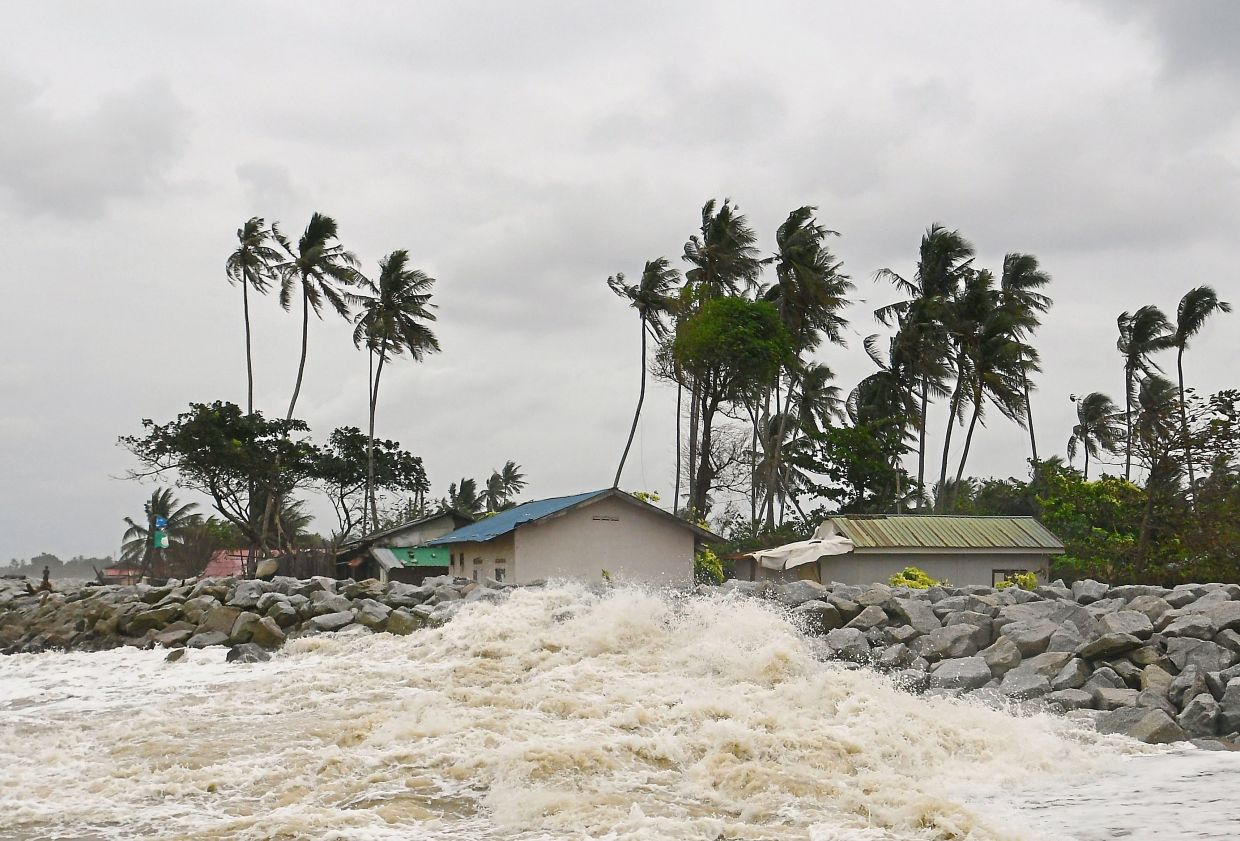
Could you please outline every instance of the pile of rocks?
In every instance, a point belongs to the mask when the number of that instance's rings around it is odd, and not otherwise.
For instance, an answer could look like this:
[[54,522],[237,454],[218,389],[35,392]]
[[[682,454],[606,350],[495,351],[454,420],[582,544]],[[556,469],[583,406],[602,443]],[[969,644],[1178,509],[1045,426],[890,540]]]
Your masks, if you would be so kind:
[[342,630],[357,626],[404,635],[420,627],[444,624],[463,603],[502,598],[504,586],[492,581],[482,585],[444,576],[429,579],[419,586],[396,583],[341,581],[323,577],[301,580],[279,576],[269,581],[215,578],[169,582],[165,585],[85,586],[71,591],[28,594],[24,589],[0,587],[0,652],[29,653],[52,649],[97,651],[122,646],[184,648],[231,646],[230,659],[260,660],[290,637]]
[[721,589],[782,602],[814,633],[821,634],[829,656],[898,673],[903,684],[918,691],[968,693],[1005,701],[1036,701],[1064,711],[1090,711],[1100,732],[1119,732],[1149,742],[1170,742],[1188,739],[1240,743],[1240,585],[1113,586],[1086,579],[1067,587],[1061,581],[1029,591],[972,586],[915,590],[882,586],[821,585],[807,580],[783,584],[729,581]]

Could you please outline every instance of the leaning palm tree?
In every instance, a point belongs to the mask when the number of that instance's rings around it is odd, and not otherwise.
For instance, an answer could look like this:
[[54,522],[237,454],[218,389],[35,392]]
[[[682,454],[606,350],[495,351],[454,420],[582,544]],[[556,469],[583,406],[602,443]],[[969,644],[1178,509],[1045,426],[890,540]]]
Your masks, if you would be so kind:
[[[1002,305],[1018,314],[1023,325],[1017,338],[1024,342],[1040,324],[1040,316],[1048,310],[1052,302],[1050,298],[1038,291],[1050,283],[1050,276],[1040,269],[1037,258],[1030,254],[1010,253],[1005,256],[1000,284]],[[1030,395],[1030,383],[1027,370],[1021,370],[1021,379],[1026,411],[1026,423],[1030,437],[1032,459],[1036,462],[1038,459]]]
[[1067,444],[1067,455],[1070,462],[1080,450],[1085,454],[1083,479],[1088,480],[1090,456],[1097,458],[1102,452],[1116,452],[1124,438],[1124,430],[1119,421],[1120,412],[1110,397],[1100,392],[1092,392],[1081,398],[1071,397],[1076,404],[1077,420]]
[[343,317],[348,317],[349,309],[345,293],[336,286],[354,286],[360,278],[356,256],[342,247],[337,240],[337,223],[331,217],[315,212],[295,248],[289,239],[282,234],[276,225],[272,225],[272,235],[288,257],[273,268],[281,278],[280,304],[286,311],[290,308],[294,292],[300,287],[303,307],[301,350],[297,375],[286,418],[291,421],[300,392],[307,354],[309,315],[311,308],[320,318],[324,299]]
[[426,322],[436,321],[430,291],[436,281],[423,272],[408,266],[409,252],[397,249],[380,261],[380,273],[376,283],[359,276],[358,281],[362,294],[349,297],[361,308],[355,320],[354,343],[360,347],[363,343],[377,363],[370,385],[366,496],[372,523],[379,522],[374,482],[374,451],[375,421],[380,379],[386,361],[392,356],[398,356],[407,352],[413,361],[421,361],[426,355],[441,350],[437,338]]
[[483,511],[485,506],[483,496],[478,492],[476,480],[469,478],[462,478],[459,483],[451,483],[449,487],[448,496],[440,500],[439,507],[441,512],[448,512],[455,511],[471,518],[476,517]]
[[251,326],[248,300],[250,288],[261,295],[267,292],[274,277],[273,267],[281,260],[281,253],[271,246],[272,234],[261,217],[252,217],[236,232],[239,243],[237,248],[226,261],[226,275],[231,285],[240,284],[243,291],[243,312],[244,318],[247,378],[247,413],[253,414],[253,397],[254,385],[251,344]]
[[141,576],[149,572],[153,557],[153,539],[158,518],[162,518],[167,523],[162,527],[167,533],[170,543],[179,543],[183,541],[188,531],[202,521],[201,515],[194,513],[197,503],[182,503],[174,496],[171,488],[155,489],[144,505],[144,513],[141,521],[128,517],[123,518],[127,528],[122,537],[122,544],[119,556],[120,561],[140,565]]
[[1131,480],[1133,439],[1132,408],[1137,391],[1138,375],[1150,376],[1163,370],[1150,358],[1153,354],[1172,346],[1173,337],[1171,326],[1164,313],[1156,306],[1146,305],[1132,313],[1124,312],[1117,319],[1119,334],[1116,347],[1124,358],[1125,382],[1125,422],[1126,434],[1125,479]]
[[623,272],[608,278],[607,285],[615,294],[628,301],[630,306],[638,312],[641,338],[641,371],[639,397],[628,437],[613,482],[613,487],[618,487],[623,469],[637,429],[646,391],[647,371],[647,336],[648,332],[657,342],[667,335],[669,318],[674,308],[672,296],[679,281],[679,272],[663,257],[646,263],[638,284],[626,284]]
[[1195,482],[1195,471],[1189,438],[1183,367],[1183,357],[1191,338],[1201,330],[1209,317],[1217,312],[1227,313],[1231,311],[1231,304],[1219,300],[1214,288],[1208,286],[1201,286],[1190,290],[1179,302],[1175,329],[1170,343],[1177,349],[1178,398],[1182,437],[1189,482],[1189,496],[1191,504],[1196,508]]
[[916,271],[913,280],[907,280],[889,268],[878,271],[874,278],[888,280],[907,296],[905,300],[877,309],[874,315],[884,324],[896,323],[902,335],[901,342],[907,349],[920,407],[918,438],[918,485],[924,488],[926,445],[926,420],[930,396],[947,396],[943,382],[952,365],[948,332],[945,326],[948,303],[971,272],[974,253],[973,245],[956,230],[949,230],[936,223],[927,230],[921,240]]
[[527,484],[519,465],[510,459],[502,469],[494,470],[484,486],[482,497],[487,512],[497,512],[511,507],[515,504],[513,499]]

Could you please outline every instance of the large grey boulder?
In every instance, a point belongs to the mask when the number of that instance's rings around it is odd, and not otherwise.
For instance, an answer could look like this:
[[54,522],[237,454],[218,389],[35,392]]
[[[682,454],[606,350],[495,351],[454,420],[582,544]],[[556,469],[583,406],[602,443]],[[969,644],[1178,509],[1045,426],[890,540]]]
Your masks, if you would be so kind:
[[1175,637],[1167,640],[1167,656],[1181,672],[1190,665],[1195,665],[1203,672],[1220,671],[1229,667],[1235,662],[1236,654],[1214,642],[1188,637]]
[[921,634],[927,634],[937,629],[941,624],[934,610],[930,604],[924,601],[907,599],[894,599],[891,609],[892,614],[906,625],[911,627]]
[[1189,614],[1178,617],[1161,632],[1168,637],[1191,637],[1206,640],[1210,640],[1218,632],[1218,628],[1210,617],[1204,614]]
[[855,600],[861,607],[876,606],[884,609],[894,608],[896,600],[891,587],[877,584],[864,590]]
[[1240,630],[1240,601],[1229,600],[1211,605],[1205,608],[1204,612],[1217,626],[1220,630]]
[[1072,689],[1079,689],[1084,686],[1093,672],[1087,662],[1079,658],[1073,658],[1064,665],[1051,681],[1052,688],[1057,691]]
[[881,669],[896,669],[908,666],[915,657],[906,644],[897,643],[882,649],[874,664]]
[[248,663],[263,662],[271,659],[271,655],[258,645],[251,643],[242,643],[231,648],[226,656],[226,662]]
[[1071,589],[1074,599],[1081,604],[1087,604],[1098,601],[1106,597],[1109,588],[1107,584],[1088,579],[1074,582]]
[[1087,660],[1108,659],[1141,646],[1141,640],[1135,636],[1125,633],[1108,633],[1086,644],[1076,651],[1076,656]]
[[1106,666],[1101,666],[1092,673],[1082,688],[1092,693],[1095,689],[1106,688],[1113,688],[1118,689],[1127,688],[1126,682],[1112,669]]
[[1199,585],[1193,585],[1177,585],[1170,593],[1166,594],[1164,598],[1171,607],[1177,609],[1185,606],[1195,601],[1203,592]]
[[1196,665],[1190,665],[1174,678],[1168,689],[1169,700],[1178,707],[1182,707],[1191,701],[1196,695],[1209,692],[1206,673]]
[[1098,620],[1098,628],[1101,635],[1116,634],[1128,634],[1143,640],[1149,638],[1154,632],[1153,624],[1147,615],[1141,612],[1130,610],[1123,610],[1105,615]]
[[1218,732],[1222,734],[1229,734],[1240,730],[1240,676],[1229,681],[1219,702],[1218,723]]
[[1163,598],[1158,596],[1147,595],[1137,597],[1128,603],[1126,609],[1142,613],[1150,619],[1151,623],[1157,623],[1168,613],[1172,610],[1172,606]]
[[1171,674],[1156,665],[1148,665],[1141,670],[1139,677],[1140,689],[1158,688],[1165,692],[1169,691],[1174,678]]
[[848,621],[862,610],[861,606],[851,598],[838,592],[833,592],[825,598],[827,602],[836,608],[844,621]]
[[999,688],[1000,693],[1008,697],[1020,699],[1033,698],[1048,694],[1051,690],[1051,686],[1045,675],[1026,667],[1023,665],[1006,673],[1001,682]]
[[1214,638],[1214,642],[1240,656],[1240,632],[1230,629],[1219,632]]
[[824,634],[830,631],[841,627],[843,623],[839,612],[834,605],[824,601],[808,601],[793,609],[792,614],[807,632],[815,634]]
[[298,612],[290,602],[286,601],[280,601],[272,604],[266,611],[266,616],[271,618],[281,627],[288,627],[295,624],[298,620],[299,616]]
[[261,617],[250,629],[250,642],[266,649],[272,649],[277,648],[285,642],[286,635],[275,620],[270,617]]
[[211,632],[222,632],[226,636],[230,634],[237,618],[242,613],[239,608],[223,605],[218,605],[209,610],[198,626],[198,633]]
[[826,595],[827,591],[823,585],[816,582],[804,580],[798,580],[779,585],[775,590],[775,599],[788,607],[796,607],[807,602],[819,599]]
[[943,619],[943,626],[960,625],[966,625],[974,628],[973,638],[979,649],[987,647],[994,641],[993,628],[993,621],[991,617],[985,614],[972,611],[959,611],[947,614]]
[[945,660],[938,664],[930,674],[929,686],[933,688],[953,690],[970,690],[984,687],[992,678],[991,671],[984,659],[978,656]]
[[409,611],[403,608],[399,608],[392,611],[387,620],[386,629],[388,633],[398,635],[407,635],[418,629],[422,622]]
[[226,604],[243,609],[250,609],[256,607],[260,598],[272,589],[268,582],[257,580],[243,580],[237,582],[227,597]]
[[310,595],[310,611],[313,616],[319,616],[327,614],[348,611],[353,607],[350,599],[344,596],[322,590],[317,590]]
[[1085,637],[1075,625],[1068,623],[1057,628],[1048,641],[1047,651],[1053,651],[1074,652],[1086,642]]
[[199,625],[210,610],[219,605],[218,601],[210,595],[202,595],[185,600],[182,606],[182,614],[185,619]]
[[1157,744],[1177,742],[1186,740],[1188,734],[1163,710],[1138,707],[1124,707],[1103,714],[1097,718],[1096,725],[1098,732],[1106,734],[1121,734],[1143,742]]
[[1170,592],[1167,588],[1156,585],[1139,585],[1132,584],[1128,585],[1122,585],[1111,588],[1108,595],[1112,597],[1121,598],[1128,602],[1139,596],[1150,595],[1164,597]]
[[914,652],[932,662],[939,660],[968,657],[976,653],[978,649],[972,637],[972,630],[969,626],[957,625],[948,627],[942,627],[918,638],[910,646]]
[[990,646],[979,653],[991,669],[994,676],[999,677],[1019,665],[1022,659],[1019,649],[1007,637],[1001,637]]
[[1051,638],[1059,628],[1058,624],[1045,620],[1033,622],[1018,622],[1005,625],[1002,629],[1001,635],[1015,644],[1023,656],[1031,656],[1047,651]]
[[163,607],[156,607],[138,612],[129,618],[125,626],[125,632],[131,636],[140,636],[153,629],[160,629],[180,616],[182,611],[180,604],[171,604]]
[[374,630],[382,630],[392,609],[386,605],[373,599],[367,598],[356,599],[353,605],[353,612],[356,622]]
[[1023,659],[1020,668],[1036,672],[1050,679],[1054,676],[1073,658],[1070,652],[1048,652]]
[[316,616],[310,620],[310,624],[313,629],[317,631],[335,631],[340,629],[353,622],[353,613],[350,611],[341,611],[339,612],[329,613]]
[[1138,691],[1133,689],[1123,688],[1112,688],[1100,687],[1092,690],[1092,694],[1096,708],[1103,710],[1112,710],[1127,706],[1136,706]]
[[390,582],[388,592],[384,598],[384,602],[392,608],[411,608],[425,602],[433,594],[433,588],[413,585],[402,582]]
[[909,625],[891,625],[883,629],[883,633],[886,640],[889,644],[900,643],[907,644],[921,634],[916,629]]
[[1087,708],[1092,707],[1093,699],[1091,694],[1080,689],[1074,688],[1057,690],[1045,696],[1045,700],[1049,703],[1055,704],[1065,711]]
[[1217,725],[1220,708],[1219,702],[1209,693],[1203,693],[1196,696],[1184,706],[1183,710],[1177,718],[1177,722],[1189,736],[1199,738],[1213,737],[1217,732]]
[[867,631],[873,628],[880,628],[888,625],[888,618],[886,613],[882,608],[872,605],[866,607],[855,617],[846,624],[845,628],[856,628],[863,631]]
[[216,645],[225,645],[228,641],[228,635],[224,632],[212,630],[200,631],[188,639],[186,643],[186,647],[191,648],[203,648]]
[[857,662],[863,662],[870,658],[870,646],[863,632],[854,628],[841,628],[830,631],[825,638],[826,645],[835,655],[841,659]]
[[238,616],[229,634],[229,642],[235,645],[250,642],[255,628],[263,617],[253,612],[243,611]]

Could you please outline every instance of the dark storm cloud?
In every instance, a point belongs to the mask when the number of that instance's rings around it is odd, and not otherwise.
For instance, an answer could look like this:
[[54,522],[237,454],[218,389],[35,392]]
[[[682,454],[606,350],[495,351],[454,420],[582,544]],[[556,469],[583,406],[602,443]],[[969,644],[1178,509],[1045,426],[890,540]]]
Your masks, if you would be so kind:
[[1234,81],[1234,73],[1240,69],[1240,52],[1237,48],[1237,37],[1240,32],[1240,5],[1230,0],[1194,0],[1190,2],[1161,2],[1157,0],[1111,0],[1102,6],[1118,19],[1138,23],[1159,46],[1161,55],[1169,74],[1204,72],[1218,74],[1221,81]]
[[67,217],[94,217],[102,213],[109,200],[146,195],[167,184],[168,170],[182,152],[187,129],[186,113],[164,80],[150,79],[105,96],[87,110],[64,112],[52,106],[46,93],[12,75],[0,72],[0,114],[4,115],[5,130],[0,133],[0,190],[22,210]]

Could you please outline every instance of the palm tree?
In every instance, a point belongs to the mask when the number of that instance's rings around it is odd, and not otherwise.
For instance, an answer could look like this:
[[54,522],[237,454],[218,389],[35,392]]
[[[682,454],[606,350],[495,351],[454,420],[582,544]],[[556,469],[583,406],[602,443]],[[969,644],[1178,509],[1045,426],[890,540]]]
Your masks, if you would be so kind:
[[878,371],[862,379],[849,395],[845,407],[853,425],[877,425],[892,429],[897,452],[893,454],[893,469],[896,477],[895,500],[895,512],[900,513],[906,492],[900,485],[899,459],[906,450],[903,445],[907,439],[911,421],[919,416],[919,407],[916,397],[916,375],[907,354],[907,349],[901,345],[900,334],[889,340],[889,348],[886,359],[878,347],[879,335],[870,335],[863,341],[867,354],[878,367]]
[[462,478],[459,483],[450,483],[447,497],[439,502],[440,510],[445,512],[454,511],[470,517],[475,517],[484,510],[484,500],[479,494],[476,481],[470,478]]
[[1196,509],[1195,472],[1189,438],[1183,367],[1183,357],[1191,338],[1201,330],[1209,317],[1218,312],[1227,313],[1231,311],[1231,304],[1220,300],[1212,287],[1203,285],[1190,290],[1180,301],[1177,310],[1177,319],[1171,343],[1177,350],[1178,397],[1182,436],[1189,481],[1189,496],[1192,507]]
[[144,512],[141,522],[129,517],[123,519],[128,528],[123,534],[119,560],[131,564],[140,563],[140,575],[145,575],[150,569],[153,558],[153,538],[158,518],[163,518],[167,524],[162,527],[167,533],[170,543],[183,541],[188,531],[201,522],[201,515],[194,513],[197,503],[180,504],[169,487],[155,490],[144,504]]
[[1136,395],[1138,374],[1148,376],[1163,370],[1149,358],[1155,353],[1171,346],[1173,340],[1172,329],[1164,313],[1156,306],[1146,305],[1132,313],[1124,312],[1117,319],[1119,334],[1116,346],[1124,358],[1125,382],[1125,418],[1126,436],[1125,478],[1131,481],[1133,435],[1132,420],[1132,402]]
[[918,457],[918,485],[924,488],[927,410],[931,395],[945,396],[944,379],[951,369],[948,337],[944,324],[948,303],[962,283],[972,273],[973,247],[957,230],[948,230],[936,222],[924,234],[921,241],[916,272],[912,281],[905,279],[889,268],[880,270],[874,277],[891,281],[908,297],[904,300],[876,310],[875,315],[883,324],[898,323],[914,377],[919,406]]
[[1075,403],[1078,422],[1073,428],[1067,444],[1067,455],[1070,462],[1079,450],[1085,452],[1084,479],[1088,480],[1090,456],[1096,457],[1102,452],[1115,452],[1124,438],[1123,428],[1119,424],[1119,410],[1109,396],[1099,392],[1092,392],[1081,398],[1071,397]]
[[301,351],[296,381],[285,420],[292,419],[302,384],[308,345],[309,312],[312,308],[319,317],[325,299],[341,317],[348,317],[349,309],[345,294],[335,285],[353,286],[360,280],[357,257],[337,243],[337,223],[331,217],[315,212],[295,248],[273,223],[272,236],[289,258],[274,267],[281,279],[280,302],[285,311],[289,309],[295,289],[300,286],[303,308]]
[[482,494],[482,498],[487,512],[497,512],[513,506],[513,498],[527,485],[520,467],[513,461],[509,460],[502,469],[493,471],[486,483]]
[[408,268],[408,251],[397,249],[380,261],[380,273],[376,283],[359,276],[358,281],[362,294],[349,297],[362,308],[355,319],[354,344],[359,347],[364,343],[372,357],[379,359],[370,385],[366,496],[372,523],[379,522],[374,482],[374,450],[375,420],[380,380],[383,368],[390,356],[408,353],[411,359],[420,362],[426,355],[441,350],[437,338],[426,322],[435,321],[434,304],[430,303],[431,293],[435,280],[420,270]]
[[627,300],[632,308],[636,309],[639,317],[641,340],[641,372],[639,397],[631,427],[613,483],[613,487],[618,487],[623,469],[636,432],[645,396],[647,372],[647,332],[657,341],[662,340],[668,333],[668,319],[673,310],[672,295],[679,281],[679,273],[664,257],[646,263],[639,282],[635,285],[626,284],[623,273],[607,278],[608,287],[617,295]]
[[[1005,254],[1000,285],[1003,306],[1018,314],[1023,325],[1017,337],[1023,341],[1040,325],[1040,315],[1045,313],[1053,303],[1050,298],[1038,291],[1050,283],[1051,277],[1039,268],[1038,259],[1033,255],[1018,253]],[[1030,384],[1027,372],[1022,368],[1021,379],[1026,411],[1026,423],[1030,436],[1032,458],[1036,463],[1038,459],[1030,396]]]
[[1179,431],[1176,422],[1177,386],[1160,375],[1150,374],[1141,379],[1135,396],[1137,409],[1133,428],[1134,438],[1147,470],[1145,486],[1145,505],[1134,560],[1134,572],[1139,576],[1143,573],[1149,545],[1156,503],[1169,499],[1179,491],[1182,468],[1174,453]]
[[226,260],[226,275],[231,285],[240,284],[243,291],[243,313],[244,317],[247,377],[247,413],[253,414],[253,397],[254,383],[252,366],[251,333],[248,297],[250,288],[260,294],[266,294],[274,277],[273,268],[281,258],[280,252],[270,246],[272,234],[261,217],[252,217],[236,232],[239,243],[238,247]]

